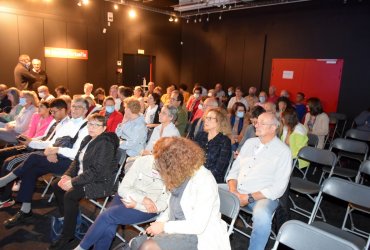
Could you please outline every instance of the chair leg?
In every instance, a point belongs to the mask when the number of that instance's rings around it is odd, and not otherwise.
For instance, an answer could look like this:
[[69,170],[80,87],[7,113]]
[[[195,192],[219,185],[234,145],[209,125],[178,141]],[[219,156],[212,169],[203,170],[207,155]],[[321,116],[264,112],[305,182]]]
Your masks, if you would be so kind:
[[48,190],[49,189],[52,182],[55,178],[56,177],[52,176],[49,181],[46,181],[44,178],[44,183],[45,181],[47,185],[44,190],[41,196],[42,197],[44,197],[46,194]]

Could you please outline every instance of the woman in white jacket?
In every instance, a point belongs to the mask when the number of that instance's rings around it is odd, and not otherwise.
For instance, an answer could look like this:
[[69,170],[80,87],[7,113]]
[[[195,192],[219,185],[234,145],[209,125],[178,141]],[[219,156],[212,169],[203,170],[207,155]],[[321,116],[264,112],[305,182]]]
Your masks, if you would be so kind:
[[185,138],[173,137],[162,138],[155,144],[153,152],[156,163],[156,168],[161,175],[164,182],[167,188],[171,192],[168,207],[159,217],[156,222],[151,223],[146,232],[152,237],[144,242],[139,249],[144,250],[148,249],[155,250],[159,249],[164,250],[170,249],[183,250],[197,249],[202,250],[226,250],[230,249],[230,245],[226,223],[221,219],[220,208],[220,202],[217,184],[211,172],[203,166],[204,160],[204,154],[201,148],[193,142]]

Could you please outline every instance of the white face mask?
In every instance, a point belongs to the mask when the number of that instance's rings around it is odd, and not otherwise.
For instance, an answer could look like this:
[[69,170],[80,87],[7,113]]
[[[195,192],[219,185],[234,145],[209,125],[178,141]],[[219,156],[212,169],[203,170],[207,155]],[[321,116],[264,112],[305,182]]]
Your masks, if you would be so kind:
[[264,96],[260,96],[259,99],[260,102],[263,103],[266,101],[266,97]]
[[44,98],[45,97],[45,93],[43,92],[39,92],[38,94],[40,98]]
[[196,93],[194,95],[195,98],[199,98],[200,96],[200,94]]
[[211,93],[212,92],[208,93],[208,97],[212,97],[214,95]]
[[198,109],[202,110],[203,109],[203,105],[201,104],[199,104],[198,107]]

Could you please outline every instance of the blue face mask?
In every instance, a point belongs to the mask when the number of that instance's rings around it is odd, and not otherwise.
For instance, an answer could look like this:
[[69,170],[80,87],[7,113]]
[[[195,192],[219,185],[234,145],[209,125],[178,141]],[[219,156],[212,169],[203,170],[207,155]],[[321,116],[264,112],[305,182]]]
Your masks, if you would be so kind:
[[19,103],[21,106],[25,106],[26,104],[26,98],[22,97],[19,99]]
[[232,91],[228,91],[228,95],[230,96],[234,93]]
[[260,96],[259,99],[260,102],[263,103],[266,101],[266,97],[264,96]]
[[114,106],[106,106],[105,109],[107,113],[113,113],[115,108]]
[[236,116],[240,118],[243,118],[244,116],[244,112],[240,111],[237,111]]

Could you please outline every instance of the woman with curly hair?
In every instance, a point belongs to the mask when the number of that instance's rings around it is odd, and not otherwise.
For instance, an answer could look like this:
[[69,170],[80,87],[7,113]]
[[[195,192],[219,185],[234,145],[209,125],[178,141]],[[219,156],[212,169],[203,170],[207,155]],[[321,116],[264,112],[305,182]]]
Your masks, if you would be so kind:
[[206,160],[204,166],[211,171],[215,178],[218,183],[224,182],[224,176],[230,160],[232,152],[231,140],[228,136],[231,132],[230,126],[226,112],[220,108],[212,109],[205,113],[204,118],[204,131],[199,132],[196,137],[195,140],[199,145],[206,153]]
[[164,182],[166,187],[171,193],[167,209],[147,228],[146,233],[152,237],[148,239],[144,236],[136,238],[131,242],[131,248],[136,250],[139,246],[141,250],[174,250],[193,250],[197,249],[202,250],[210,249],[215,250],[226,250],[231,249],[226,224],[221,218],[220,209],[220,201],[218,191],[218,187],[210,171],[203,166],[204,160],[204,154],[201,148],[195,143],[188,139],[176,137],[161,138],[155,145],[153,152],[156,163],[156,168],[160,174]]

